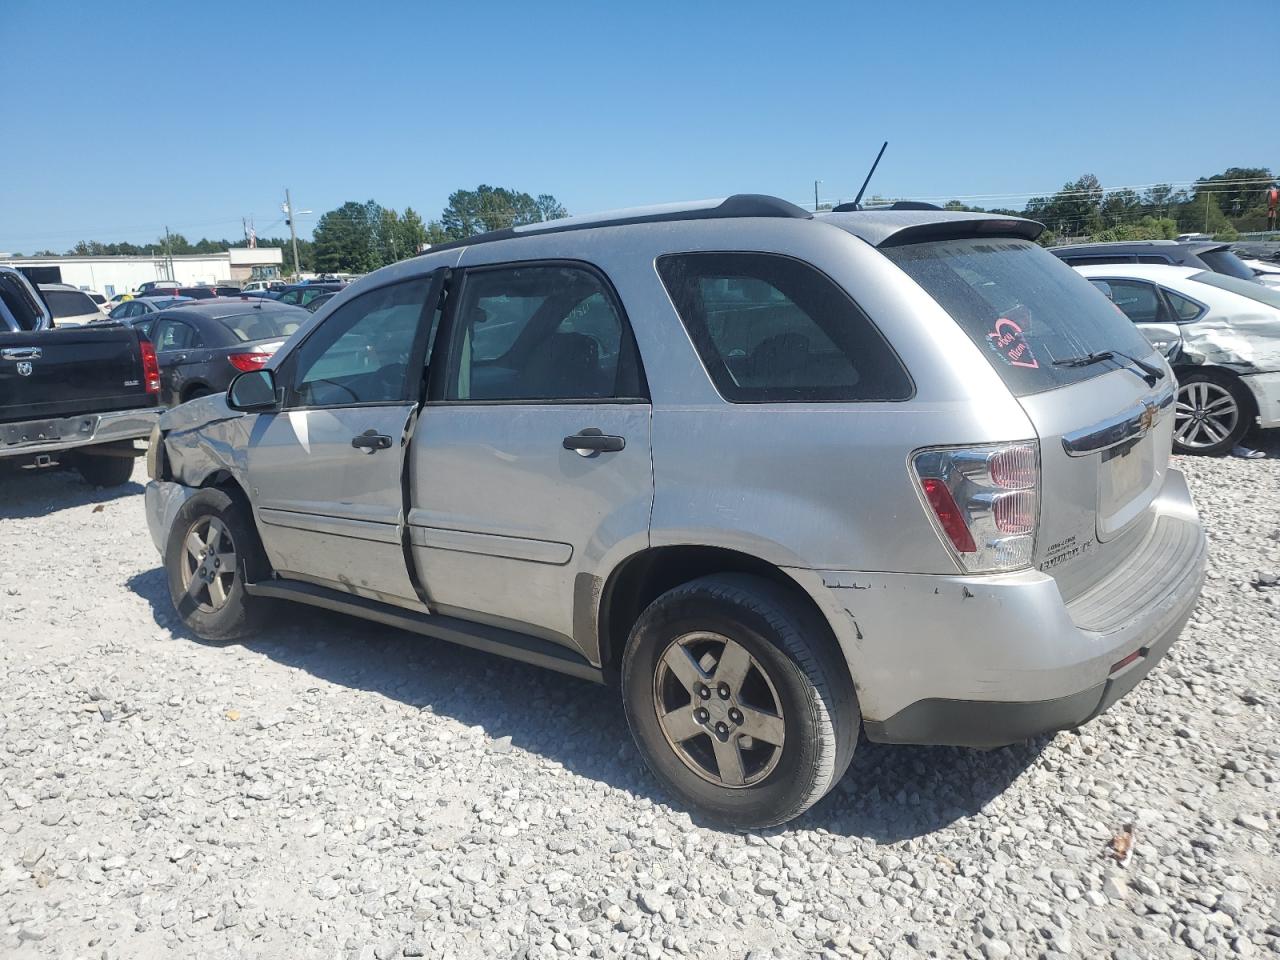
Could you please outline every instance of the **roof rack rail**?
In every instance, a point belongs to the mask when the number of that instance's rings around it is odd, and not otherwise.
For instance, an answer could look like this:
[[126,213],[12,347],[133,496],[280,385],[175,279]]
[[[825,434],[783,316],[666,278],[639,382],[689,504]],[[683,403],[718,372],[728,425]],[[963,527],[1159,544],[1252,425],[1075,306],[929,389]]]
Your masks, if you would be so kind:
[[508,239],[614,226],[707,219],[770,218],[813,219],[812,213],[793,203],[773,196],[758,194],[734,194],[718,202],[626,209],[607,213],[540,222],[478,234],[467,238],[431,246],[420,255],[426,255],[445,250]]

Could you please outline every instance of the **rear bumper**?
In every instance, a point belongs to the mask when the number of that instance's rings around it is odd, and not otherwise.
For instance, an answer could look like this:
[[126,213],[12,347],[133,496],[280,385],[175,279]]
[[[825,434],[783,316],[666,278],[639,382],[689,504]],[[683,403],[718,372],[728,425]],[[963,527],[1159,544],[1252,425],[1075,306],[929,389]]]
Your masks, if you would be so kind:
[[0,424],[0,457],[60,452],[80,447],[147,437],[163,412],[161,406],[48,420],[26,421]]
[[1166,628],[1163,635],[1138,650],[1138,659],[1112,674],[1103,682],[1074,693],[1047,700],[1021,701],[931,699],[918,701],[882,721],[865,721],[864,726],[869,739],[889,743],[925,744],[991,748],[1024,741],[1040,735],[1077,727],[1097,717],[1130,692],[1165,655],[1181,631],[1199,593],[1197,589],[1184,613]]
[[1149,533],[1127,562],[1081,596],[1065,603],[1053,577],[1036,569],[988,577],[941,576],[810,571],[817,583],[793,571],[825,609],[850,664],[868,737],[885,742],[993,747],[1085,723],[1126,695],[1166,654],[1191,614],[1204,580],[1208,545],[1181,473],[1169,469],[1163,491],[1151,507],[1156,514]]
[[1241,380],[1249,388],[1255,399],[1259,413],[1260,426],[1264,428],[1280,427],[1280,372],[1266,373],[1242,376]]

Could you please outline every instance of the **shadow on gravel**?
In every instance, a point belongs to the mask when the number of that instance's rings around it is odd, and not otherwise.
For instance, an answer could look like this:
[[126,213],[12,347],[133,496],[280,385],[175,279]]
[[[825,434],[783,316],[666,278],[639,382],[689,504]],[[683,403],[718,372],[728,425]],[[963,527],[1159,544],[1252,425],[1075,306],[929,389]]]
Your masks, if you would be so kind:
[[135,481],[109,488],[94,487],[83,481],[76,471],[69,469],[49,468],[38,470],[17,469],[0,463],[0,519],[22,519],[48,516],[65,509],[107,502],[143,493],[144,487]]
[[[669,801],[659,784],[649,774],[632,743],[620,702],[612,689],[361,620],[302,606],[280,603],[272,626],[239,645],[334,684],[368,691],[484,729],[489,738],[511,737],[512,746],[537,754],[577,774],[662,804]],[[976,813],[1011,784],[1034,762],[1048,740],[987,752],[948,748],[898,747],[862,742],[842,783],[803,817],[784,828],[822,829],[832,833],[887,843],[928,834]],[[156,619],[178,638],[211,646],[186,630],[173,612],[163,569],[156,568],[129,579],[127,586],[151,605]]]

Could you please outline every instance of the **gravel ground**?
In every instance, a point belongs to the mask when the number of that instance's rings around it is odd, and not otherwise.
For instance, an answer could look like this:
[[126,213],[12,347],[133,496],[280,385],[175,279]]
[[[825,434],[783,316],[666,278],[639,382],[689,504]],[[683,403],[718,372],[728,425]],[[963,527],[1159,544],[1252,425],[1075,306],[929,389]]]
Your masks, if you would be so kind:
[[747,836],[713,829],[672,808],[641,765],[613,695],[590,684],[332,615],[292,607],[279,626],[247,644],[205,645],[175,622],[144,519],[140,486],[92,491],[70,473],[0,478],[0,955],[7,957],[668,957],[870,956],[1187,958],[1280,953],[1280,586],[1254,586],[1280,571],[1280,437],[1264,461],[1183,460],[1213,541],[1210,578],[1195,617],[1171,655],[1126,701],[1083,731],[992,752],[862,745],[842,785],[801,819],[782,829]]

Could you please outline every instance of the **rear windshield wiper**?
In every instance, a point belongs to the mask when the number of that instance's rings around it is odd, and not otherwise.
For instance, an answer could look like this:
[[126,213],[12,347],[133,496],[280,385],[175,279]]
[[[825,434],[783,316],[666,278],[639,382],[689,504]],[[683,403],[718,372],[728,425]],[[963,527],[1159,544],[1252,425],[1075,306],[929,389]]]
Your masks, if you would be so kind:
[[1080,367],[1115,358],[1115,354],[1111,351],[1099,351],[1078,356],[1054,360],[1052,365],[1067,367]]
[[1120,358],[1127,361],[1142,371],[1141,375],[1127,366],[1122,367],[1138,375],[1150,386],[1154,386],[1158,380],[1164,377],[1164,370],[1121,352],[1108,350],[1094,352],[1074,357],[1065,358],[1053,361],[1054,366],[1078,367],[1090,365],[1107,360],[1113,360]]

